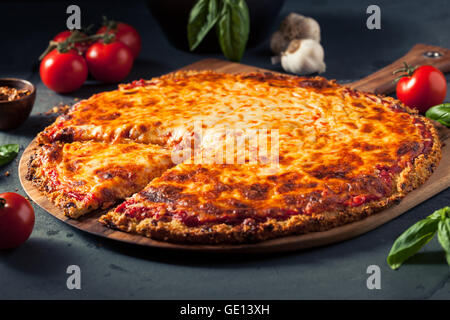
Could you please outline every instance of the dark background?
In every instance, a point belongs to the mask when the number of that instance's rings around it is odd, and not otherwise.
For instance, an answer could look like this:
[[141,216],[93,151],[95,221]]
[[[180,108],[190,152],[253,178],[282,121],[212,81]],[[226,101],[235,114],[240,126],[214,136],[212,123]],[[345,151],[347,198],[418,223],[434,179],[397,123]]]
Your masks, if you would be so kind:
[[[420,253],[397,271],[390,270],[385,260],[393,242],[401,232],[416,221],[450,203],[450,193],[448,189],[396,219],[358,238],[316,249],[284,254],[249,256],[226,256],[177,253],[123,244],[96,237],[74,229],[60,222],[35,205],[36,225],[31,238],[17,250],[0,253],[0,298],[65,299],[136,299],[388,299],[417,298],[450,299],[450,271],[436,238]],[[0,143],[20,143],[22,151],[40,130],[51,122],[51,117],[41,114],[60,102],[73,103],[73,98],[85,98],[96,92],[112,89],[114,85],[101,85],[91,81],[74,94],[61,96],[50,91],[39,81],[37,58],[54,35],[66,28],[66,6],[77,3],[82,9],[82,24],[99,23],[102,14],[134,25],[143,37],[143,49],[127,81],[161,75],[206,57],[222,58],[221,54],[202,54],[185,52],[172,47],[165,38],[143,1],[98,1],[0,2],[0,31],[1,39],[0,62],[0,77],[18,77],[30,80],[37,86],[38,93],[32,116],[19,129],[6,133],[0,133]],[[361,1],[291,0],[286,2],[272,30],[276,28],[281,18],[293,11],[316,18],[321,26],[327,70],[324,76],[343,82],[358,79],[375,71],[406,53],[414,44],[420,42],[450,48],[450,18],[447,0],[407,1]],[[264,43],[246,51],[242,63],[279,71],[281,67],[271,65],[268,38]],[[0,192],[15,191],[25,194],[20,186],[16,161],[0,169]],[[69,291],[66,287],[66,267],[72,264],[80,265],[82,272],[82,290]],[[366,7],[374,3],[381,7],[382,30],[368,30],[366,26]],[[368,290],[366,286],[366,268],[374,264],[381,267],[381,290]],[[4,176],[5,171],[12,173],[9,177]]]

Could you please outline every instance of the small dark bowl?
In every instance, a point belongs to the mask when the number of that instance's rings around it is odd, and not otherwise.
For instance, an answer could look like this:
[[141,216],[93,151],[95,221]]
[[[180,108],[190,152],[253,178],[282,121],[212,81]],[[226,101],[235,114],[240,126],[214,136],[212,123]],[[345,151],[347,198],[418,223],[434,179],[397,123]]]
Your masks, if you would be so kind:
[[28,117],[33,107],[35,100],[36,94],[36,90],[34,85],[28,81],[20,79],[10,78],[2,78],[0,81],[0,87],[5,86],[18,89],[20,90],[25,89],[30,91],[30,94],[15,100],[11,101],[0,101],[0,130],[5,130],[3,131],[14,129],[20,126]]

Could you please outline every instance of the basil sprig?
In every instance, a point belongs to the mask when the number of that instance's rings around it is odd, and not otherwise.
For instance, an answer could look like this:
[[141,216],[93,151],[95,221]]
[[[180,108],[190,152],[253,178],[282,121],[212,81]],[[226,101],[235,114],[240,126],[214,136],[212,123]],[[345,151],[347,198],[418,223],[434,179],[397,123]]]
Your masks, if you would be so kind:
[[427,110],[426,114],[425,114],[427,118],[429,118],[439,122],[444,125],[448,127],[450,127],[450,103],[446,103],[434,106]]
[[210,30],[215,27],[219,43],[222,51],[227,58],[232,61],[240,61],[244,53],[248,38],[250,26],[249,12],[245,0],[198,0],[191,10],[188,22],[188,39],[190,50],[194,50],[201,42]]
[[436,211],[424,219],[419,221],[406,230],[404,233],[397,238],[392,247],[387,258],[387,262],[392,269],[398,269],[402,264],[405,261],[416,253],[438,233],[438,238],[439,242],[446,252],[446,258],[449,265],[450,265],[450,207],[446,207]]
[[6,164],[10,162],[16,157],[18,153],[20,148],[18,144],[6,144],[4,145],[0,145],[0,166]]

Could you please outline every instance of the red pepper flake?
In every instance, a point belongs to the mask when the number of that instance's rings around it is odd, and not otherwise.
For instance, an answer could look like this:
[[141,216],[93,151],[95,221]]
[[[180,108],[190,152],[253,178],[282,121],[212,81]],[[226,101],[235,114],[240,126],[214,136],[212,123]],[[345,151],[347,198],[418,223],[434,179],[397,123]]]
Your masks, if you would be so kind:
[[20,99],[25,96],[29,95],[31,93],[30,90],[22,89],[22,90],[15,88],[5,86],[1,86],[3,87],[0,87],[0,101],[11,101]]

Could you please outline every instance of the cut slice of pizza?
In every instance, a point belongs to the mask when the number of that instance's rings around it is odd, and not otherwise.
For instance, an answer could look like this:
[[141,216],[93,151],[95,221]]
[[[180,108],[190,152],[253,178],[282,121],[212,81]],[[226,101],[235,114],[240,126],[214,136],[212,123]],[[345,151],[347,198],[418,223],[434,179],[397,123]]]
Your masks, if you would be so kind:
[[160,146],[131,143],[127,144],[112,144],[88,141],[90,142],[56,143],[41,145],[29,161],[27,179],[32,181],[54,204],[62,209],[66,215],[72,218],[77,218],[86,213],[100,208],[105,209],[115,204],[117,200],[123,199],[142,189],[153,179],[172,166],[171,153]]

